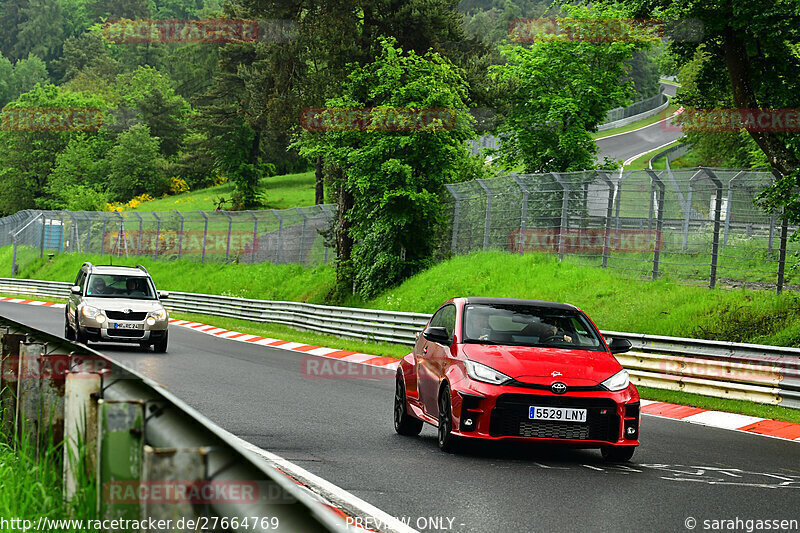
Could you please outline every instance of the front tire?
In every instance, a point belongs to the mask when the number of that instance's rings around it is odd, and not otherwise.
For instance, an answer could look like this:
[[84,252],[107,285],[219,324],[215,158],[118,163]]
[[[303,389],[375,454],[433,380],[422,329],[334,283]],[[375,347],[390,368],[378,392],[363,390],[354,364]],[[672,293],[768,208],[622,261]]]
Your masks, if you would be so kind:
[[440,449],[445,452],[452,453],[456,451],[458,443],[458,438],[452,434],[452,420],[453,422],[450,389],[448,385],[444,385],[440,394],[439,401],[438,444]]
[[69,323],[67,318],[65,318],[65,339],[70,341],[74,341],[76,338],[74,331],[71,327]]
[[406,436],[416,436],[421,432],[423,425],[422,421],[408,414],[407,403],[404,384],[402,379],[399,375],[396,380],[396,390],[394,404],[394,426],[397,433]]
[[168,332],[165,330],[164,337],[160,339],[153,343],[154,353],[164,353],[167,351],[168,339]]
[[606,446],[601,448],[601,454],[604,460],[608,462],[628,462],[632,457],[636,448],[635,446],[624,446],[618,447]]

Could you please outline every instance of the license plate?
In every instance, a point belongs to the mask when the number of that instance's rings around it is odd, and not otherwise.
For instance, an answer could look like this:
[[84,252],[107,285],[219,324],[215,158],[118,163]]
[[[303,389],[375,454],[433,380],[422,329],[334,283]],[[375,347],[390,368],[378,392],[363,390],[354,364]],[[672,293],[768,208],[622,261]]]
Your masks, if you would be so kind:
[[136,330],[143,329],[143,325],[142,324],[132,323],[114,323],[114,329],[131,329]]
[[548,407],[530,406],[529,411],[529,419],[536,420],[550,420],[568,422],[575,422],[582,423],[587,421],[587,409],[562,408]]

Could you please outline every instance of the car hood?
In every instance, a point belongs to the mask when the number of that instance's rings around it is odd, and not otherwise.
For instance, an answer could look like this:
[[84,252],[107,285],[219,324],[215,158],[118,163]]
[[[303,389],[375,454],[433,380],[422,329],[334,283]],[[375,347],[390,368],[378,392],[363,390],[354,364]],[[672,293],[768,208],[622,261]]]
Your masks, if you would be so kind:
[[550,384],[554,381],[561,381],[569,385],[597,385],[621,370],[622,366],[611,353],[576,349],[563,349],[540,347],[464,344],[462,350],[464,355],[469,359],[488,366],[521,382],[533,384]]
[[135,312],[147,312],[159,310],[163,307],[159,300],[148,300],[124,298],[98,297],[87,297],[83,299],[84,303],[103,310],[122,311],[129,308]]

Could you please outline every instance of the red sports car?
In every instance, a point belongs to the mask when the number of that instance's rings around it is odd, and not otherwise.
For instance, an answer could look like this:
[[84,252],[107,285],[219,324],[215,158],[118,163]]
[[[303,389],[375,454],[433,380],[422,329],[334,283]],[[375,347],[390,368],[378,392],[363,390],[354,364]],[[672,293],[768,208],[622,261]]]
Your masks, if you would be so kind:
[[439,448],[451,452],[461,438],[550,442],[600,449],[604,458],[611,461],[628,461],[639,443],[640,402],[637,390],[613,354],[627,352],[632,346],[627,339],[615,339],[608,345],[591,320],[579,309],[571,305],[533,300],[470,297],[451,299],[439,308],[417,340],[413,351],[402,360],[397,372],[394,417],[395,430],[402,435],[418,435],[424,422],[438,427]]

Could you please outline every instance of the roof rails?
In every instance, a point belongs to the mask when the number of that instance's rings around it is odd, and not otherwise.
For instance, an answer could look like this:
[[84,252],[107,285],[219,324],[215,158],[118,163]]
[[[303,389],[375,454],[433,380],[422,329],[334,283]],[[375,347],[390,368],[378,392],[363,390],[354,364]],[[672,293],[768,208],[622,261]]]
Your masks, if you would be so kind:
[[146,268],[142,265],[141,264],[137,264],[136,267],[140,269],[149,275],[149,273]]
[[83,263],[81,268],[88,265],[90,268],[91,269],[92,265],[93,266],[91,262],[86,261],[86,262]]

